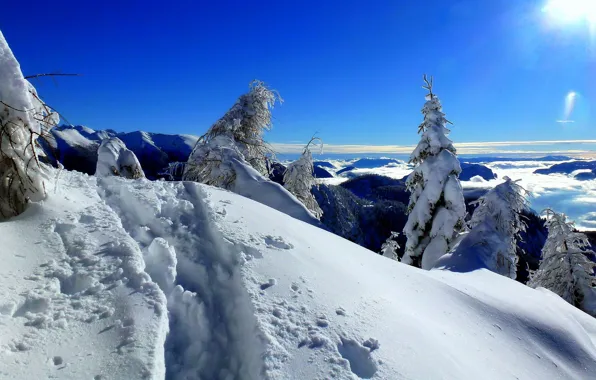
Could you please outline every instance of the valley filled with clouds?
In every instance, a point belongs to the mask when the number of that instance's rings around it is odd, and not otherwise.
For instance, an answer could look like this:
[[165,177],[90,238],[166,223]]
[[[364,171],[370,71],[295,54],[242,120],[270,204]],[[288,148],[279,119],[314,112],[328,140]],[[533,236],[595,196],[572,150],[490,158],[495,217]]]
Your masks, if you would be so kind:
[[[488,180],[477,177],[470,180],[461,182],[464,189],[489,189],[501,182],[503,177],[507,176],[514,180],[520,180],[520,184],[530,193],[531,207],[538,213],[548,207],[558,210],[568,215],[570,219],[575,221],[578,228],[586,230],[596,230],[596,212],[593,211],[596,205],[596,180],[578,180],[574,176],[587,170],[575,170],[568,174],[559,173],[545,174],[538,174],[534,172],[538,169],[546,169],[562,162],[560,161],[539,161],[534,158],[518,158],[514,160],[482,162],[482,158],[474,158],[473,162],[478,162],[489,168],[496,174],[497,178]],[[374,167],[357,167],[350,170],[341,172],[344,168],[348,168],[358,159],[339,159],[329,155],[326,159],[316,158],[321,161],[328,162],[334,166],[333,170],[329,170],[334,176],[330,178],[319,179],[323,183],[336,185],[352,178],[366,174],[377,174],[401,180],[411,172],[411,166],[406,163],[406,158],[400,156],[392,163]],[[469,158],[461,158],[462,162],[466,162]],[[571,160],[567,162],[580,162]]]

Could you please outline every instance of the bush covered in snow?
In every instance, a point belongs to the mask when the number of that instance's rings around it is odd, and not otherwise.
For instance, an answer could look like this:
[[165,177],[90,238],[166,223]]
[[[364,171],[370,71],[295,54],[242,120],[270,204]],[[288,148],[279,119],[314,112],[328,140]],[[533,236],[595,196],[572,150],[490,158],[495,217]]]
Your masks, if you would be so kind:
[[42,174],[36,151],[36,138],[46,129],[58,123],[58,116],[47,107],[40,99],[34,87],[24,78],[18,63],[1,32],[0,33],[0,218],[2,219],[17,215],[24,211],[29,201],[38,201],[45,198],[45,188]]
[[140,164],[135,154],[125,146],[125,145],[117,136],[103,140],[98,150],[98,160],[95,175],[103,177],[110,176],[120,176],[126,178],[133,179],[144,178],[145,176]]
[[475,202],[478,205],[469,224],[471,230],[468,234],[464,235],[451,254],[447,255],[437,262],[437,266],[457,271],[467,271],[481,268],[485,268],[512,279],[516,279],[517,264],[518,260],[517,251],[517,242],[520,231],[525,231],[526,225],[521,218],[521,214],[528,209],[527,191],[515,182],[506,177],[504,182],[498,185]]
[[449,251],[455,238],[463,230],[466,211],[461,185],[458,179],[461,169],[452,141],[445,136],[450,132],[445,126],[448,122],[443,112],[439,98],[432,93],[432,77],[429,82],[425,77],[426,84],[425,88],[429,91],[422,112],[424,120],[417,130],[422,135],[419,143],[411,155],[409,162],[417,166],[407,179],[407,186],[411,194],[408,209],[409,218],[404,230],[407,240],[402,262],[429,270],[440,257]]
[[594,292],[593,286],[595,281],[593,275],[596,264],[588,259],[588,255],[594,255],[590,248],[590,244],[586,235],[575,230],[573,222],[568,222],[565,215],[549,209],[545,210],[548,237],[542,251],[543,257],[538,270],[532,273],[528,285],[534,287],[543,287],[552,291],[569,303],[585,311],[584,301],[589,292]]
[[498,185],[477,201],[478,206],[473,215],[469,225],[472,230],[482,224],[486,224],[488,229],[495,231],[484,234],[493,234],[498,236],[499,245],[490,245],[491,253],[489,269],[513,279],[516,279],[516,267],[517,263],[516,244],[520,231],[525,231],[526,225],[521,218],[521,213],[529,208],[527,197],[527,191],[516,182],[505,176],[505,182]]
[[186,163],[187,162],[170,162],[166,168],[157,173],[158,178],[163,178],[170,181],[178,181],[182,180]]
[[315,179],[313,175],[314,169],[312,154],[310,150],[311,144],[317,140],[317,138],[313,138],[305,147],[299,159],[289,164],[284,175],[284,187],[294,195],[318,218],[322,215],[322,211],[314,197],[311,191],[315,183]]
[[232,157],[246,162],[260,173],[266,176],[267,172],[266,158],[272,154],[272,149],[263,141],[263,133],[271,128],[271,110],[276,102],[281,100],[277,93],[269,89],[261,81],[252,81],[249,92],[241,96],[230,110],[209,129],[207,133],[199,139],[190,155],[185,170],[184,179],[209,184],[220,187],[228,188],[234,180],[235,175],[227,163],[227,159]]
[[230,136],[220,135],[208,140],[201,138],[193,150],[189,159],[184,168],[183,180],[199,182],[210,185],[226,189],[231,189],[236,179],[236,174],[230,162],[234,160],[245,162],[244,157]]
[[397,239],[400,234],[392,231],[390,237],[383,244],[381,248],[381,255],[398,261],[398,254],[399,244],[397,243]]

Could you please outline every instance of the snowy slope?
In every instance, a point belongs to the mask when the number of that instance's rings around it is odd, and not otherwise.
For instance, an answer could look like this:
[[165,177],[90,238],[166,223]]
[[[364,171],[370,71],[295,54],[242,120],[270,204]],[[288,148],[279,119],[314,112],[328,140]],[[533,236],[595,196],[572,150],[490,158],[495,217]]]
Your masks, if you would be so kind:
[[[156,378],[181,379],[325,379],[329,378],[434,379],[588,379],[596,370],[596,321],[549,292],[536,290],[484,270],[461,274],[437,270],[426,272],[384,258],[334,235],[237,194],[193,183],[134,180],[112,177],[97,179],[73,172],[62,174],[57,188],[43,204],[33,206],[25,215],[0,225],[1,236],[15,236],[2,246],[3,264],[0,268],[1,295],[0,352],[0,378],[62,378],[119,379]],[[36,235],[24,236],[22,231],[41,231]],[[167,297],[168,321],[162,308]],[[128,282],[113,281],[117,276],[129,278]],[[104,306],[108,314],[93,311]],[[38,292],[47,301],[36,301]],[[38,326],[37,317],[45,317]]]
[[[216,213],[220,230],[237,245],[249,244],[253,257],[244,267],[245,279],[254,303],[259,324],[276,350],[276,358],[269,359],[272,367],[292,378],[327,378],[333,374],[345,379],[354,374],[362,378],[409,379],[493,379],[516,378],[523,379],[590,378],[596,368],[596,320],[579,311],[548,291],[537,291],[486,270],[463,274],[440,271],[425,272],[384,258],[335,236],[292,220],[280,222],[278,212],[265,210],[236,196],[209,189],[212,206]],[[376,339],[381,347],[370,352],[365,346],[376,346]]]
[[164,295],[143,270],[143,258],[138,246],[122,228],[118,217],[98,196],[94,178],[70,172],[62,172],[58,184],[57,193],[50,187],[48,199],[40,204],[34,204],[22,215],[0,224],[0,233],[2,237],[0,275],[0,379],[117,379],[163,378],[163,343],[168,329]]

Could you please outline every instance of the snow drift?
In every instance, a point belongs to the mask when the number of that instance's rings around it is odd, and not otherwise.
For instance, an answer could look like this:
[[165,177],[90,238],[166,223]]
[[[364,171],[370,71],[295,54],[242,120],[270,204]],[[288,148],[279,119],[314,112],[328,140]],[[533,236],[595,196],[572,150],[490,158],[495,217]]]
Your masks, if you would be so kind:
[[98,150],[98,157],[97,166],[95,174],[97,177],[114,176],[120,176],[131,179],[137,179],[145,176],[140,164],[136,156],[132,151],[128,149],[122,141],[116,137],[103,140]]

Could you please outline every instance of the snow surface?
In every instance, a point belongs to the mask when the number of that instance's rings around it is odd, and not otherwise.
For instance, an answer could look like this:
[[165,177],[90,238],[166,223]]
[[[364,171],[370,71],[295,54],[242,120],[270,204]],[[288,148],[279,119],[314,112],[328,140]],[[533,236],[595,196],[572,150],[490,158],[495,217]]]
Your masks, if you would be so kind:
[[94,178],[72,172],[63,172],[58,179],[56,190],[52,189],[53,181],[46,181],[50,186],[47,200],[30,206],[23,214],[0,224],[2,263],[0,269],[0,379],[117,379],[164,378],[163,350],[167,329],[166,300],[162,293],[145,272],[142,254],[137,244],[124,230],[118,216],[99,197]]
[[232,189],[231,190],[238,194],[256,201],[304,222],[317,226],[322,227],[321,223],[298,199],[282,186],[269,180],[247,164],[236,159],[232,159],[230,162],[236,174],[236,178]]
[[483,269],[461,274],[441,270],[423,271],[383,257],[325,231],[239,195],[197,183],[132,180],[117,177],[93,178],[80,173],[51,170],[48,200],[31,206],[23,215],[0,224],[3,264],[0,269],[0,378],[131,379],[209,379],[360,379],[588,379],[596,372],[596,321],[548,291],[533,289]]

